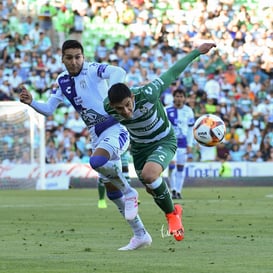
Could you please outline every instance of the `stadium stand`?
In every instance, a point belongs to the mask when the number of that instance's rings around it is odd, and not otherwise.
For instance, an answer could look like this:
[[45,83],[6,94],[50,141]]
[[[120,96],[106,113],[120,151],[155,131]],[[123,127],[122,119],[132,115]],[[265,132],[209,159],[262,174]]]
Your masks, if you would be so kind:
[[[257,1],[168,1],[161,0],[153,1],[64,1],[47,1],[19,1],[0,1],[0,101],[17,100],[21,84],[27,85],[32,91],[34,97],[43,100],[47,98],[54,87],[54,81],[58,72],[62,69],[60,45],[66,38],[75,38],[81,40],[84,45],[86,58],[97,60],[97,54],[102,40],[105,41],[105,62],[115,62],[129,72],[134,71],[134,75],[130,75],[138,84],[153,79],[167,67],[189,51],[201,40],[214,40],[218,47],[211,56],[202,56],[184,72],[175,84],[187,90],[188,104],[193,107],[196,117],[208,111],[213,111],[225,120],[228,130],[225,146],[232,151],[237,144],[236,150],[246,151],[245,144],[257,142],[255,150],[251,149],[243,153],[242,160],[249,161],[265,161],[272,160],[269,152],[273,144],[273,13],[273,8],[269,1],[263,1],[263,6]],[[88,141],[85,131],[75,133],[65,126],[70,122],[64,120],[64,113],[68,120],[73,119],[75,114],[68,103],[61,106],[52,118],[57,125],[47,130],[48,152],[55,144],[56,154],[55,158],[50,157],[48,163],[65,162],[78,162],[85,159],[88,152]],[[68,133],[72,136],[69,145],[60,144],[60,135]],[[196,145],[192,158],[196,161],[202,161],[200,148]],[[217,94],[205,84],[213,79],[219,88]],[[166,90],[161,102],[166,103],[165,97],[169,96],[172,90]],[[146,64],[142,62],[144,57]]]

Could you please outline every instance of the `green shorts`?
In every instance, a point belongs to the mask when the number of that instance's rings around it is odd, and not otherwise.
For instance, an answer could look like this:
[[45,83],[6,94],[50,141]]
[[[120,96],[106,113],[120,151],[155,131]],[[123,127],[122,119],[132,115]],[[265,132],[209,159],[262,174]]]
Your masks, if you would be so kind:
[[146,162],[155,162],[161,165],[163,170],[167,168],[170,162],[173,158],[177,148],[177,143],[175,135],[171,133],[166,137],[159,141],[148,143],[142,144],[144,143],[139,143],[131,142],[131,154],[133,158],[135,170],[138,171],[142,170]]

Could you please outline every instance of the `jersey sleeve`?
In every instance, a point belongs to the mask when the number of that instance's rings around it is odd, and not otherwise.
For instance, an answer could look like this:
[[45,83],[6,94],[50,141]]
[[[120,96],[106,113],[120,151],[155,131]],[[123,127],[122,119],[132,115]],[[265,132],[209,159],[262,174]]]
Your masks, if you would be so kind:
[[34,100],[32,102],[30,105],[32,108],[41,114],[47,116],[51,116],[54,112],[57,107],[60,103],[60,100],[53,96],[51,96],[47,102],[38,102]]
[[91,65],[95,67],[96,67],[97,75],[100,78],[109,80],[108,81],[109,87],[116,83],[120,83],[119,82],[123,83],[125,81],[126,71],[122,68],[117,66],[107,65],[109,64],[92,63]]
[[143,97],[150,102],[155,102],[160,98],[162,93],[164,92],[166,88],[164,87],[165,85],[161,78],[160,77],[153,80],[153,81],[139,88],[131,88],[131,90],[134,94],[141,93],[142,98]]
[[63,102],[64,98],[60,87],[59,86],[57,80],[53,89],[52,87],[51,93],[49,99],[45,102],[38,102],[34,100],[32,102],[30,105],[32,108],[38,112],[43,115],[48,116],[52,115],[60,103]]
[[179,60],[164,73],[160,76],[160,78],[163,82],[164,83],[163,88],[164,90],[171,85],[171,83],[177,79],[179,75],[183,72],[188,65],[202,53],[198,52],[200,51],[196,49],[194,50],[186,55],[186,56]]

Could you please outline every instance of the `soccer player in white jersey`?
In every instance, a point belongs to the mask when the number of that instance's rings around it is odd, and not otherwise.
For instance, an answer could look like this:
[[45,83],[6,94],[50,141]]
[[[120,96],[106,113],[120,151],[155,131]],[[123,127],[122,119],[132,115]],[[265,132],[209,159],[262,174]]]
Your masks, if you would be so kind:
[[89,130],[91,137],[92,154],[89,161],[92,168],[98,172],[100,181],[103,181],[107,190],[107,195],[110,200],[114,202],[133,230],[134,235],[129,244],[119,250],[133,250],[145,246],[150,245],[152,241],[151,237],[145,228],[138,214],[138,194],[136,190],[131,187],[122,174],[120,155],[129,147],[129,135],[127,130],[115,119],[106,113],[103,106],[103,100],[107,95],[108,88],[113,84],[124,80],[126,72],[119,67],[106,64],[85,61],[84,56],[84,50],[81,44],[75,40],[68,40],[63,43],[62,50],[62,61],[65,66],[66,70],[58,75],[56,82],[56,89],[52,90],[51,95],[47,102],[38,102],[33,99],[31,93],[24,87],[20,94],[20,101],[31,106],[38,112],[46,116],[52,115],[57,106],[67,98],[74,107],[76,111],[80,113],[81,117]]
[[184,89],[176,89],[173,93],[173,104],[165,108],[168,118],[172,125],[173,126],[177,141],[177,149],[175,155],[173,159],[169,165],[169,173],[168,177],[173,199],[180,199],[182,198],[181,194],[184,182],[185,176],[184,171],[184,167],[187,160],[187,154],[192,152],[193,140],[193,131],[192,129],[195,121],[194,114],[193,110],[189,106],[185,104],[186,99],[186,95]]
[[104,102],[105,110],[111,115],[125,125],[130,133],[131,143],[131,154],[133,158],[135,169],[139,179],[144,185],[149,193],[151,193],[155,202],[158,206],[165,214],[168,224],[168,232],[173,235],[176,240],[180,241],[184,239],[184,228],[182,224],[182,206],[178,204],[174,204],[172,199],[166,182],[162,179],[161,174],[173,158],[177,147],[176,138],[171,124],[167,116],[163,105],[160,100],[160,96],[194,59],[203,54],[207,53],[212,48],[216,46],[214,43],[204,43],[194,50],[178,61],[159,77],[144,86],[130,88],[123,83],[118,83],[111,86],[108,92],[108,97]]

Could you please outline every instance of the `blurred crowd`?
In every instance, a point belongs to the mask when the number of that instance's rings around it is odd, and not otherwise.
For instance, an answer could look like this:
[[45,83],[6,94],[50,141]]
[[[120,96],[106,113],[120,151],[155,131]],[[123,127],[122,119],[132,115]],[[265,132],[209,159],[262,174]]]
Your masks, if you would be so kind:
[[[152,80],[169,68],[172,64],[192,50],[203,41],[214,41],[218,46],[211,54],[203,55],[196,59],[164,93],[161,98],[164,105],[172,104],[172,91],[177,88],[185,88],[187,95],[187,103],[194,111],[196,118],[205,113],[211,113],[221,116],[226,123],[227,133],[224,142],[216,147],[210,148],[194,145],[193,153],[188,156],[191,161],[217,161],[221,160],[240,161],[273,161],[273,5],[266,1],[246,5],[241,1],[188,1],[168,0],[96,1],[26,1],[0,0],[0,101],[17,101],[21,85],[26,85],[32,92],[35,99],[46,100],[50,94],[57,76],[63,69],[61,58],[61,45],[65,39],[77,39],[83,43],[86,57],[91,60],[122,66],[127,72],[126,82],[130,86],[137,86]],[[70,107],[69,103],[62,104],[56,113],[46,119],[46,163],[71,162],[88,162],[90,150],[88,134],[84,125],[78,114]]]

